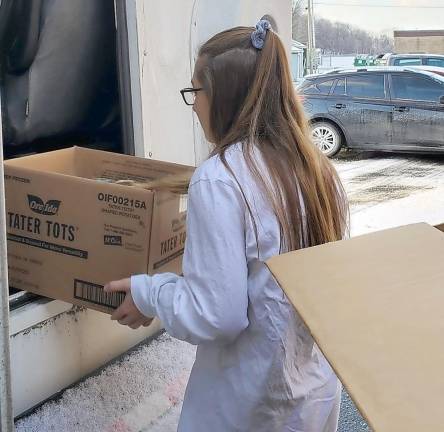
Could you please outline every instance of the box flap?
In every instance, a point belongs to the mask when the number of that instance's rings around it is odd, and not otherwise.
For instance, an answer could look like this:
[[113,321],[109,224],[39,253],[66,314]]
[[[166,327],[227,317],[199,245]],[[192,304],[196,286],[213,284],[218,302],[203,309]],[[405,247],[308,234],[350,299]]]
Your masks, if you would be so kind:
[[69,148],[67,149],[59,150],[12,159],[5,161],[5,167],[13,167],[29,169],[67,175],[76,175],[75,160],[75,155],[74,148]]
[[415,224],[298,251],[272,258],[267,265],[309,328],[314,338],[347,389],[361,412],[376,432],[442,431],[444,422],[443,398],[444,376],[442,369],[444,360],[444,234],[432,226],[425,224]]
[[142,182],[159,178],[169,175],[184,172],[193,172],[195,168],[182,165],[126,155],[78,147],[74,147],[76,171],[78,176],[86,178],[106,178],[114,180],[131,179],[135,181]]
[[144,182],[174,174],[186,172],[192,174],[195,168],[188,166],[142,158],[110,152],[79,147],[72,147],[66,149],[47,152],[23,157],[6,161],[5,166],[10,168],[29,169],[49,173],[66,175],[89,179],[104,178],[114,180],[131,179],[140,182]]

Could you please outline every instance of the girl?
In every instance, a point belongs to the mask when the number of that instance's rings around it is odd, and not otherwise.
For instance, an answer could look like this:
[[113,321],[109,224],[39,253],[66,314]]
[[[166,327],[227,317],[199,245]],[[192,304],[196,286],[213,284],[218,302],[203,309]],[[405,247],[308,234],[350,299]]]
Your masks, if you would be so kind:
[[348,209],[342,186],[332,166],[311,142],[308,125],[292,84],[285,48],[267,20],[261,20],[255,28],[239,27],[219,33],[203,45],[199,52],[192,81],[193,88],[181,90],[185,102],[193,105],[207,138],[214,145],[211,157],[196,170],[190,182],[187,222],[187,239],[183,264],[183,277],[173,274],[140,275],[107,284],[106,291],[123,291],[127,293],[125,301],[111,318],[133,328],[148,324],[157,315],[170,335],[198,346],[196,358],[186,391],[178,430],[188,432],[291,432],[336,432],[340,403],[341,385],[305,326],[264,264],[267,259],[280,253],[342,239],[346,230]]

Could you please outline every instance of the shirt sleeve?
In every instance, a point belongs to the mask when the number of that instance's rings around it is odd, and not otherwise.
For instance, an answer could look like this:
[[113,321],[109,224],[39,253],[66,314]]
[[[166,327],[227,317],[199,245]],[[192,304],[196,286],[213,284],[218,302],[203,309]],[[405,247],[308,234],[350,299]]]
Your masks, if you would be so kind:
[[187,235],[183,264],[183,277],[170,273],[152,275],[136,275],[131,278],[131,292],[136,306],[145,316],[159,316],[167,332],[177,338],[197,345],[212,341],[231,342],[248,326],[247,308],[248,304],[247,281],[248,274],[245,243],[245,208],[241,193],[234,187],[220,180],[199,180],[190,187],[188,204],[187,225]]

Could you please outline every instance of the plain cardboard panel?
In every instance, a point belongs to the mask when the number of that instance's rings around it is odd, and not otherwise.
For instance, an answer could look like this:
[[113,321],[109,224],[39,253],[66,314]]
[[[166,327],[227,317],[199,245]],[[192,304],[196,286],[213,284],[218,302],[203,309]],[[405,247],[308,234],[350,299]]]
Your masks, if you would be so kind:
[[442,370],[444,362],[444,233],[427,224],[415,224],[285,254],[271,259],[267,265],[310,330],[314,338],[364,416],[375,432],[440,432],[444,430],[444,411],[443,407],[444,377]]

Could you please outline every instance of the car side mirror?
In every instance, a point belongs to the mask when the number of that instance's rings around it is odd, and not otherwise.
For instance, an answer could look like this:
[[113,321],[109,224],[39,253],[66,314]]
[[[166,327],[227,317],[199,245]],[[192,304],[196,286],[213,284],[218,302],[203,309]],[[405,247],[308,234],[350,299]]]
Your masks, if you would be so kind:
[[441,96],[439,102],[441,103],[439,104],[444,104],[444,96]]

